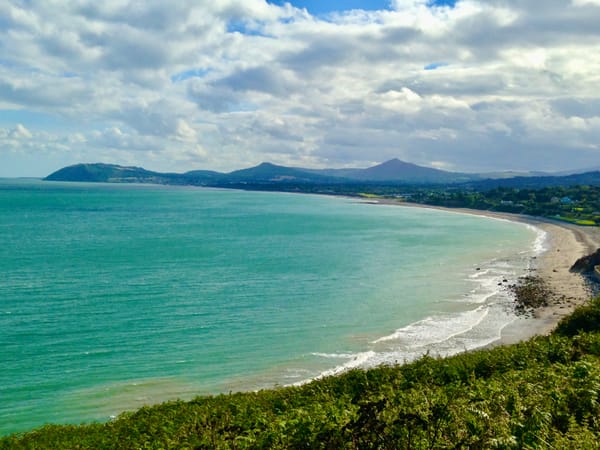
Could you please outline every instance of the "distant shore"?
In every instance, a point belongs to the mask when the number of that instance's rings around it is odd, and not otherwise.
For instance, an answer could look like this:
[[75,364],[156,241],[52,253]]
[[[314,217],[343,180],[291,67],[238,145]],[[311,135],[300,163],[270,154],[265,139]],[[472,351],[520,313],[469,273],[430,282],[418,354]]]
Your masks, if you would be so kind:
[[559,301],[535,310],[532,317],[520,317],[503,329],[501,338],[496,344],[510,344],[536,336],[550,333],[561,319],[571,313],[576,307],[585,303],[591,298],[592,294],[584,277],[569,270],[576,260],[593,252],[600,248],[600,228],[579,226],[544,218],[516,214],[461,208],[450,208],[380,199],[368,199],[369,203],[421,208],[441,210],[451,212],[469,214],[524,223],[539,228],[547,234],[544,244],[545,251],[532,261],[532,270],[543,279]]

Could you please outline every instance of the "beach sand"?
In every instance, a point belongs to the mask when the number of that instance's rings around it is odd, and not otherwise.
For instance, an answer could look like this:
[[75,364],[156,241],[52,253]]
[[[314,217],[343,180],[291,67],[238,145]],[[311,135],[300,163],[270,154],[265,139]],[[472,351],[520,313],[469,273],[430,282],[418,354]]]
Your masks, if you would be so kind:
[[544,245],[546,250],[532,261],[532,272],[542,278],[558,300],[547,306],[536,309],[531,317],[520,317],[502,330],[502,338],[495,345],[509,344],[528,339],[535,335],[548,334],[555,328],[560,319],[571,313],[574,308],[587,302],[592,296],[589,286],[582,275],[568,271],[579,257],[594,253],[600,246],[600,228],[578,226],[549,219],[515,214],[457,208],[448,208],[378,199],[375,203],[413,207],[418,207],[484,216],[525,223],[541,229],[547,233]]

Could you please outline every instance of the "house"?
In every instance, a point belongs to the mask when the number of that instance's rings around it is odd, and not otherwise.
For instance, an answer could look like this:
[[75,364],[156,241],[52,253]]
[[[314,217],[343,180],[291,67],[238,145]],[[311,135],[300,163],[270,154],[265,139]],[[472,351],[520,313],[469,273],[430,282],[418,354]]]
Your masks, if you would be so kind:
[[560,203],[563,204],[572,204],[573,202],[573,200],[569,198],[571,197],[565,196],[560,199]]

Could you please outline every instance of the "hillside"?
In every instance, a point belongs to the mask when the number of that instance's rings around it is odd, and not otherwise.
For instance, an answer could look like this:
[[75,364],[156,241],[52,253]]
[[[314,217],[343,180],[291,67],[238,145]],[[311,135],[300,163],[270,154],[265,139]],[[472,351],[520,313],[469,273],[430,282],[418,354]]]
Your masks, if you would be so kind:
[[597,448],[600,432],[600,299],[596,299],[563,320],[552,335],[509,346],[471,352],[444,359],[436,359],[426,356],[414,363],[401,366],[351,371],[342,375],[318,380],[303,386],[199,398],[188,402],[178,401],[143,408],[136,412],[123,414],[113,421],[82,426],[50,425],[28,433],[0,438],[0,449],[113,448],[185,448],[209,449],[220,448],[319,448],[382,449],[499,448],[508,449],[531,448]]
[[480,190],[487,190],[502,187],[507,188],[530,189],[538,189],[548,187],[557,187],[561,186],[565,187],[579,185],[585,185],[600,186],[600,171],[591,171],[575,174],[552,176],[548,175],[540,176],[519,176],[510,178],[494,179],[489,179],[471,182],[467,186]]
[[172,183],[179,179],[180,175],[154,172],[137,167],[129,167],[110,164],[96,163],[94,164],[79,164],[63,168],[47,176],[44,180],[53,181],[69,181],[92,182],[103,182],[126,183],[130,182],[151,183]]
[[222,181],[232,183],[242,182],[261,183],[293,182],[300,183],[313,183],[311,184],[340,181],[334,177],[311,172],[304,169],[300,169],[281,166],[269,163],[262,163],[259,165],[251,168],[234,171],[223,175]]

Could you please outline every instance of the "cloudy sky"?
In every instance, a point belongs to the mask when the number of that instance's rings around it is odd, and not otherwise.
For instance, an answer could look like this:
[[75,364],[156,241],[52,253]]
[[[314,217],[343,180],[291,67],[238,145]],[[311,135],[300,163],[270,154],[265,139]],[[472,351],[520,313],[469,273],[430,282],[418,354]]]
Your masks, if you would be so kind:
[[600,0],[394,0],[390,1],[326,0],[279,1],[251,0],[130,1],[120,0],[5,0],[0,3],[0,176],[43,176],[63,166],[83,162],[110,162],[166,171],[182,171],[201,168],[228,171],[267,161],[300,167],[365,167],[395,157],[422,165],[460,171],[521,170],[565,170],[600,166]]

